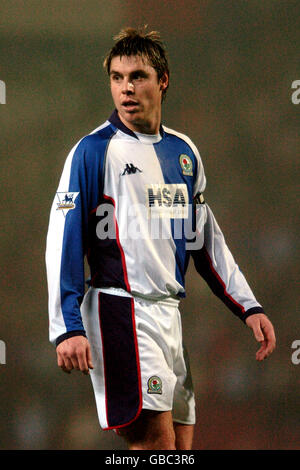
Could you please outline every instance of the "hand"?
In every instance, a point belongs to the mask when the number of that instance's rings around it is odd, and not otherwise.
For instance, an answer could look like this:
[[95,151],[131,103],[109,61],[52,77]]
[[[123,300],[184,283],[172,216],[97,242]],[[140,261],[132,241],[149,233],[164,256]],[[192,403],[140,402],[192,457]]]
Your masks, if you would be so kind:
[[86,337],[82,336],[74,336],[63,341],[58,345],[56,349],[57,355],[57,361],[58,365],[63,371],[67,373],[71,373],[71,370],[74,369],[79,370],[85,374],[89,374],[89,369],[93,369],[91,354],[91,349],[88,341]]
[[261,343],[261,347],[256,354],[256,360],[261,361],[263,360],[271,354],[275,348],[276,342],[275,334],[274,329],[272,324],[268,318],[265,314],[254,314],[249,316],[246,320],[246,324],[253,330],[254,336],[257,341]]

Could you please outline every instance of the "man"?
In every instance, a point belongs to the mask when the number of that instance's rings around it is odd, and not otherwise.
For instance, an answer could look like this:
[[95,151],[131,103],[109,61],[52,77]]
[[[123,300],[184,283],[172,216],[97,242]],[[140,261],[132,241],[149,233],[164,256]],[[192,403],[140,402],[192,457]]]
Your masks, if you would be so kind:
[[[219,227],[203,196],[206,182],[202,162],[197,149],[189,138],[161,125],[161,108],[169,83],[169,70],[165,51],[157,32],[147,33],[129,28],[121,31],[104,63],[109,79],[115,110],[106,122],[76,144],[67,158],[51,211],[46,254],[49,296],[50,340],[56,345],[58,366],[68,373],[75,369],[91,375],[100,423],[103,429],[113,429],[126,439],[129,449],[191,449],[195,419],[195,402],[187,354],[182,342],[179,300],[185,296],[184,277],[191,255],[199,273],[228,308],[252,329],[255,337],[262,344],[256,356],[259,361],[265,359],[275,348],[274,329],[232,257]],[[85,294],[84,260],[86,255],[90,269],[89,288]]]

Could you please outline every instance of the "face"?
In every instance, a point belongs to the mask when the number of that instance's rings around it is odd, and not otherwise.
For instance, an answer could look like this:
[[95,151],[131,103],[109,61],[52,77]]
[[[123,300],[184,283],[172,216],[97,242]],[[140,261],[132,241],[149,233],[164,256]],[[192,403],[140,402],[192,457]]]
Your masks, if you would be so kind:
[[143,133],[154,134],[158,133],[161,119],[161,111],[162,91],[167,88],[168,80],[167,73],[159,80],[155,69],[151,66],[147,60],[139,56],[119,56],[112,59],[110,67],[110,82],[112,97],[120,118],[123,123],[131,130]]

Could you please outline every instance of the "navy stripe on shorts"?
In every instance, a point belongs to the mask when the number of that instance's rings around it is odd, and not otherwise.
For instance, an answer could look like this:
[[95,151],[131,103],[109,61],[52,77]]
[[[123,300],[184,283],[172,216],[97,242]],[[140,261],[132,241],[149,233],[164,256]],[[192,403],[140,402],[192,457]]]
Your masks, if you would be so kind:
[[108,428],[112,428],[127,425],[132,421],[138,417],[142,407],[142,398],[140,368],[135,324],[134,309],[134,299],[129,297],[122,297],[99,292],[98,297],[100,330],[102,339],[105,381],[106,409]]

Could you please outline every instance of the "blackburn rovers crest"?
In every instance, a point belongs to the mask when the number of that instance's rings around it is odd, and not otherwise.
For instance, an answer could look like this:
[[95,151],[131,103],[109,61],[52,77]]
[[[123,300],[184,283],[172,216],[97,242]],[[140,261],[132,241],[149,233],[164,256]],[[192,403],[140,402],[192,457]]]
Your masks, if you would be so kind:
[[179,158],[179,159],[183,174],[185,175],[192,176],[193,174],[193,166],[191,158],[187,155],[185,154],[181,154]]
[[148,388],[147,392],[150,394],[162,394],[162,383],[161,379],[157,376],[153,376],[148,379]]

